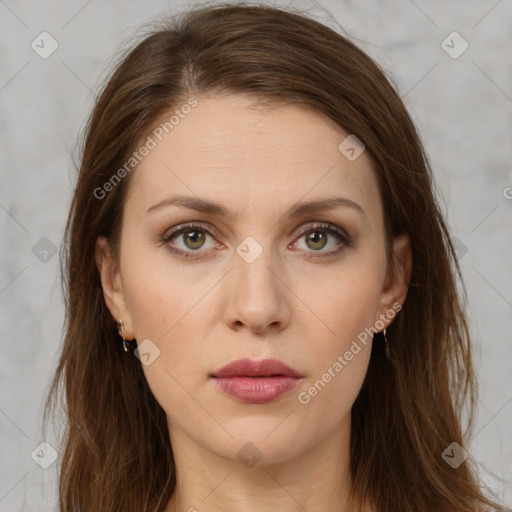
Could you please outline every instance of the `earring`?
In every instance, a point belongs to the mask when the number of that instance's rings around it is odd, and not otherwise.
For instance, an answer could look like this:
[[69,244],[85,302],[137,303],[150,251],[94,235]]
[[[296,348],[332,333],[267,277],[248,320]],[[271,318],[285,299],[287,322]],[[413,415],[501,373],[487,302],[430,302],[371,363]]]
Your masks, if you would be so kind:
[[389,358],[390,354],[389,344],[387,339],[386,336],[386,331],[387,333],[386,327],[382,332],[384,338],[385,344],[385,353],[387,358]]
[[128,352],[129,350],[127,341],[124,337],[124,325],[122,321],[123,320],[118,320],[116,323],[119,333],[123,340],[123,348],[125,352]]

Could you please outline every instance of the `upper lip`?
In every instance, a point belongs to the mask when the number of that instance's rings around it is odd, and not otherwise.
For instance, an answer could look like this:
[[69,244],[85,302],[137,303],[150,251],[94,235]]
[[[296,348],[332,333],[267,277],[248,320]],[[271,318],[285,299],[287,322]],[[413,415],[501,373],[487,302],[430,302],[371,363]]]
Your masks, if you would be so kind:
[[210,375],[213,377],[221,378],[240,377],[259,377],[282,376],[298,378],[304,377],[300,373],[295,370],[278,359],[253,360],[245,358],[232,361]]

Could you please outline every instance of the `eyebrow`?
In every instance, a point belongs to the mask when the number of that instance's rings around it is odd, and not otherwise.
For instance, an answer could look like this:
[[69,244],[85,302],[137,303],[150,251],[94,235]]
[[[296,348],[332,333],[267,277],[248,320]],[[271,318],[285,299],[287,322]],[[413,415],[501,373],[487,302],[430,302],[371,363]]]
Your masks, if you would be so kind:
[[[146,212],[146,214],[171,206],[177,206],[197,211],[206,214],[211,214],[226,217],[233,217],[232,213],[222,205],[216,202],[197,197],[181,195],[176,195],[164,199],[149,208]],[[302,216],[306,214],[330,210],[340,207],[349,207],[357,211],[366,219],[365,213],[363,209],[359,204],[348,198],[342,197],[328,197],[328,198],[306,202],[297,202],[290,206],[285,212],[284,217],[295,218]]]

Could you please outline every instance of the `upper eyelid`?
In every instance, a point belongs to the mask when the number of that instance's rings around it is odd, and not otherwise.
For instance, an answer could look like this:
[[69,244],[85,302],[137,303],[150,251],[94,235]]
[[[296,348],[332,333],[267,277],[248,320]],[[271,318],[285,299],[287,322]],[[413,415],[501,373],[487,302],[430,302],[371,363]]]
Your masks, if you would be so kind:
[[169,229],[164,232],[163,238],[170,238],[174,236],[182,234],[188,230],[192,230],[196,228],[203,230],[213,236],[218,236],[218,231],[213,228],[209,226],[205,226],[201,224],[197,223],[183,223]]

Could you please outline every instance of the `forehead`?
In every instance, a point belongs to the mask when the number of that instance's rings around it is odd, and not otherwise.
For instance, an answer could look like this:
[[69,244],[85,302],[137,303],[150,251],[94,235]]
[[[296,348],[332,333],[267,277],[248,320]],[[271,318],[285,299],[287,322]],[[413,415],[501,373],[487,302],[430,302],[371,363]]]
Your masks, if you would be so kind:
[[251,98],[241,95],[197,97],[197,105],[167,124],[174,112],[166,113],[150,134],[152,148],[133,171],[127,201],[132,207],[142,211],[171,195],[180,194],[193,195],[224,203],[239,214],[246,211],[269,212],[272,205],[287,207],[300,200],[313,200],[341,194],[364,206],[371,213],[380,202],[377,180],[366,152],[351,162],[337,148],[348,135],[330,119],[302,106],[278,105],[262,108]]

